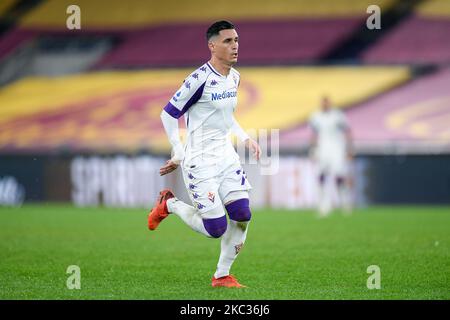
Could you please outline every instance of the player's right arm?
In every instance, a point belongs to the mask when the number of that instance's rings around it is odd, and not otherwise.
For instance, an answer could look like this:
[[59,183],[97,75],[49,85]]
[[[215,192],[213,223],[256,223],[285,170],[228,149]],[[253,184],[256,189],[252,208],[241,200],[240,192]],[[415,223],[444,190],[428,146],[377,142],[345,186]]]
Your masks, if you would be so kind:
[[178,165],[184,158],[184,152],[183,145],[180,139],[178,123],[178,119],[171,117],[164,109],[160,115],[165,131],[172,146],[172,156],[171,160]]
[[238,137],[240,141],[244,143],[246,147],[252,151],[254,156],[256,160],[259,160],[261,155],[261,149],[259,145],[255,140],[251,139],[249,135],[243,130],[233,115],[232,117],[232,122],[231,131]]
[[178,119],[194,105],[199,100],[203,93],[203,89],[205,85],[205,77],[200,73],[194,71],[183,83],[183,84],[164,108],[160,115],[165,131],[172,146],[172,158],[166,162],[164,166],[160,168],[160,175],[164,175],[175,170],[184,158],[184,148],[180,139],[178,123]]
[[171,117],[164,109],[160,116],[165,130],[169,140],[172,146],[172,158],[166,162],[164,166],[160,168],[160,174],[161,176],[169,173],[173,171],[177,168],[179,164],[184,158],[184,151],[182,142],[181,142],[179,134],[178,119]]

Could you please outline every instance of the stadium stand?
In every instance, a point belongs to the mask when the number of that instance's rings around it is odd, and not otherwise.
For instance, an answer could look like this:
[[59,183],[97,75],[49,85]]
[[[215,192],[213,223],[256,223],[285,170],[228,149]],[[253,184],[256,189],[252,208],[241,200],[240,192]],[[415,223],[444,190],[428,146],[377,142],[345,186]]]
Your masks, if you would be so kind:
[[1,2],[0,3],[0,17],[3,17],[8,10],[18,1],[16,0],[5,0]]
[[[203,63],[208,57],[203,31],[211,20],[226,16],[237,23],[242,43],[240,50],[240,65],[258,65],[257,69],[240,67],[243,78],[240,96],[239,117],[243,126],[249,128],[281,128],[283,146],[289,146],[310,114],[316,107],[321,95],[328,94],[339,107],[364,111],[364,102],[407,82],[418,75],[406,65],[396,67],[379,66],[325,67],[318,66],[300,67],[294,65],[330,63],[342,55],[356,63],[445,63],[450,55],[449,42],[444,40],[450,21],[450,10],[447,2],[438,0],[405,2],[391,0],[373,1],[389,17],[384,30],[367,44],[358,43],[359,37],[367,37],[367,30],[361,31],[366,19],[366,3],[357,0],[325,1],[265,1],[263,6],[256,0],[241,2],[235,0],[215,2],[213,11],[206,0],[187,3],[175,1],[77,1],[82,10],[83,31],[70,31],[65,28],[66,9],[70,1],[33,1],[33,5],[26,6],[23,1],[2,1],[0,14],[2,18],[15,11],[16,20],[0,39],[0,83],[13,83],[0,90],[1,111],[0,150],[47,150],[53,148],[136,150],[141,148],[167,151],[167,145],[158,116],[158,112],[191,69]],[[139,71],[106,71],[101,70],[155,67],[182,67],[188,68]],[[130,126],[130,122],[142,120],[144,115],[149,120],[143,125]],[[290,63],[293,67],[263,67]],[[61,133],[50,138],[50,131]],[[345,49],[349,41],[357,44]],[[231,13],[229,7],[240,7]],[[282,106],[284,112],[273,112]],[[55,77],[75,73],[79,75]]]
[[[450,122],[450,96],[448,92],[448,86],[450,82],[450,68],[445,68],[436,73],[425,76],[406,84],[346,110],[355,141],[360,152],[375,153],[391,149],[395,150],[402,149],[411,152],[417,152],[448,144],[450,140],[449,126]],[[286,148],[298,148],[301,143],[304,148],[310,137],[310,131],[305,123],[295,129],[283,132],[280,137],[280,144]]]
[[[237,23],[242,43],[240,50],[240,65],[258,65],[257,69],[240,67],[243,78],[240,96],[239,118],[245,128],[280,128],[282,133],[282,146],[289,146],[302,132],[304,122],[317,106],[320,96],[327,93],[339,107],[365,111],[364,102],[407,82],[418,75],[405,64],[398,67],[372,67],[355,65],[351,67],[299,67],[294,65],[330,63],[341,57],[351,58],[354,63],[421,63],[434,64],[445,63],[450,56],[449,42],[444,39],[450,26],[450,11],[448,2],[439,0],[402,2],[393,0],[373,1],[389,19],[384,23],[385,30],[372,39],[362,26],[367,16],[365,3],[357,0],[325,1],[265,1],[263,6],[256,0],[242,2],[235,0],[215,2],[213,11],[206,0],[187,3],[175,1],[77,1],[82,10],[82,31],[70,31],[65,28],[66,9],[70,1],[34,1],[34,5],[25,6],[23,2],[8,0],[0,5],[0,18],[14,11],[17,19],[0,39],[0,83],[7,83],[20,79],[0,91],[1,111],[0,150],[47,150],[53,148],[136,150],[142,148],[168,151],[157,113],[191,69],[203,63],[208,57],[203,32],[211,20],[226,16]],[[184,67],[180,69],[161,69],[142,71],[101,71],[144,67]],[[139,121],[144,114],[148,120],[145,125],[129,128],[132,119]],[[263,66],[289,64],[295,67],[265,67]],[[49,138],[53,130],[62,130],[56,137]],[[358,43],[360,37],[366,37],[371,43]],[[60,77],[55,76],[74,73],[82,74]],[[284,112],[273,112],[282,105]],[[125,108],[133,110],[125,117]],[[231,13],[229,7],[240,7]],[[156,138],[146,139],[150,134]],[[349,40],[354,46],[347,46]]]
[[450,63],[450,43],[448,40],[448,35],[450,31],[450,2],[443,0],[430,0],[421,2],[411,16],[404,20],[389,33],[379,41],[375,42],[361,54],[362,60],[367,63],[384,63],[435,64]]
[[[312,62],[324,54],[361,24],[359,18],[348,18],[346,19],[308,20],[285,20],[271,21],[269,25],[264,21],[247,21],[239,23],[239,33],[243,43],[240,50],[240,63],[248,65],[257,64],[280,64],[304,62]],[[204,31],[207,27],[206,23],[193,25],[175,25],[157,27],[130,35],[114,50],[98,63],[98,67],[104,68],[117,66],[134,67],[142,65],[149,66],[178,66],[198,64],[207,58],[205,47]]]
[[[329,0],[317,2],[305,1],[264,1],[264,5],[255,0],[242,2],[237,0],[227,1],[215,1],[213,11],[209,2],[203,0],[194,2],[162,1],[149,1],[145,2],[135,0],[126,2],[114,1],[78,1],[79,6],[83,8],[83,34],[95,33],[117,37],[117,47],[102,59],[97,67],[184,66],[203,61],[205,54],[202,50],[204,43],[203,31],[211,20],[219,19],[225,16],[238,24],[242,39],[246,41],[240,60],[242,64],[311,62],[323,56],[341,41],[350,36],[355,29],[364,24],[366,7],[361,1],[353,0],[333,1]],[[9,37],[0,42],[0,51],[5,55],[21,45],[44,34],[67,36],[75,34],[65,28],[65,15],[61,14],[71,2],[50,0],[44,2],[25,15]],[[372,1],[383,8],[388,8],[395,1],[389,0]],[[265,46],[269,40],[273,48],[278,50],[268,50]],[[229,10],[238,6],[240,10]]]
[[[191,70],[173,70],[102,72],[55,78],[35,77],[16,82],[0,91],[0,103],[3,107],[0,111],[0,151],[47,150],[65,148],[82,149],[123,150],[156,149],[168,151],[168,146],[159,116],[161,110],[179,86],[180,82]],[[305,120],[317,103],[317,96],[326,91],[334,99],[343,106],[365,100],[410,78],[409,68],[359,67],[285,67],[283,68],[240,68],[243,79],[240,92],[238,114],[240,121],[244,127],[253,129],[272,128],[285,129]],[[363,81],[369,76],[372,81]]]
[[[96,68],[159,66],[186,66],[200,63],[206,57],[202,47],[204,43],[202,32],[210,20],[225,16],[238,23],[242,39],[246,40],[246,45],[241,49],[240,64],[293,64],[348,59],[352,54],[368,63],[443,63],[449,60],[450,48],[446,36],[450,27],[450,17],[448,1],[442,0],[416,1],[372,1],[371,4],[379,5],[383,11],[383,28],[378,33],[365,30],[365,3],[357,0],[327,1],[314,2],[308,1],[265,1],[263,6],[255,0],[242,3],[236,0],[215,2],[214,10],[209,10],[209,3],[203,0],[190,3],[181,3],[174,0],[168,1],[92,1],[77,1],[83,9],[83,34],[115,37],[115,46],[96,63]],[[43,1],[23,13],[10,31],[0,39],[0,60],[24,45],[29,44],[43,36],[66,37],[76,38],[78,33],[65,29],[65,10],[71,1]],[[3,1],[0,13],[4,16],[17,1]],[[275,51],[265,48],[268,38]],[[411,7],[400,10],[406,2]],[[229,7],[240,7],[231,13]],[[366,39],[364,43],[358,36]]]
[[[324,0],[315,2],[307,0],[289,0],[283,1],[269,0],[262,2],[258,0],[241,1],[237,0],[217,0],[212,6],[210,1],[202,0],[187,2],[182,2],[174,0],[156,1],[130,0],[126,2],[102,0],[91,1],[87,0],[80,0],[76,2],[83,10],[83,24],[90,29],[131,29],[154,25],[199,22],[209,22],[216,19],[220,19],[225,16],[232,20],[269,20],[280,18],[320,18],[365,16],[367,3],[357,0]],[[21,25],[24,27],[46,29],[58,29],[65,25],[65,19],[61,15],[72,2],[67,0],[50,0],[44,2],[22,19]],[[382,8],[388,8],[394,1],[392,0],[373,0],[372,4],[378,5]]]

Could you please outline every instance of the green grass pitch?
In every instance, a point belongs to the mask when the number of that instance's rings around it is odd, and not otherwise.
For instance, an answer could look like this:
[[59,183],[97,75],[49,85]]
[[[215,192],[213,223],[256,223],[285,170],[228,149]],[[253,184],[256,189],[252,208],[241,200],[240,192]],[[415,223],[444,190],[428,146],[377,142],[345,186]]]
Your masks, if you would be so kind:
[[[450,207],[375,207],[357,210],[349,217],[336,213],[325,219],[317,219],[312,211],[254,210],[246,242],[231,271],[248,289],[211,288],[210,282],[219,254],[220,240],[206,238],[192,231],[177,216],[169,216],[155,232],[147,231],[147,210],[92,208],[75,208],[69,205],[27,205],[21,208],[0,208],[0,299],[259,299],[450,299]],[[68,265],[78,265],[81,270],[81,290],[69,290],[66,286]],[[369,275],[367,267],[375,264],[381,269],[381,289],[368,289],[366,285]]]

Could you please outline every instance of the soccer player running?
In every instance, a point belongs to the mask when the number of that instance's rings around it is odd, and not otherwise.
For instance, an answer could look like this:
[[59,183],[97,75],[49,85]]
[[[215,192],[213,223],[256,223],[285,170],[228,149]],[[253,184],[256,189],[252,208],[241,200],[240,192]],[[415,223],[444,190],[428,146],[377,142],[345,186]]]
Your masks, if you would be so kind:
[[[148,226],[150,230],[155,230],[163,219],[172,214],[177,215],[192,229],[208,237],[221,239],[221,251],[216,271],[212,279],[212,287],[244,287],[230,273],[230,269],[245,241],[251,214],[249,203],[249,192],[251,188],[230,138],[230,133],[234,133],[253,153],[258,161],[261,153],[259,145],[246,134],[233,116],[237,103],[237,91],[240,81],[240,73],[233,68],[238,58],[238,35],[233,24],[227,21],[218,21],[209,27],[206,34],[208,47],[211,53],[211,59],[188,76],[161,113],[162,122],[172,147],[172,157],[160,170],[160,175],[168,174],[181,165],[184,182],[193,205],[192,206],[176,198],[170,189],[162,190],[148,217]],[[178,120],[184,114],[187,130],[186,145],[184,149],[179,137]],[[229,223],[226,217],[225,208],[229,218]]]
[[329,98],[325,96],[321,101],[321,109],[313,114],[310,119],[309,124],[313,132],[311,143],[311,149],[310,154],[312,158],[317,164],[319,172],[319,197],[318,210],[321,217],[327,216],[330,212],[332,208],[332,202],[331,195],[326,187],[326,180],[328,176],[335,179],[340,205],[344,212],[350,213],[352,209],[352,201],[351,188],[352,182],[349,168],[350,162],[353,156],[352,151],[352,140],[351,131],[344,113],[337,109],[332,107]]

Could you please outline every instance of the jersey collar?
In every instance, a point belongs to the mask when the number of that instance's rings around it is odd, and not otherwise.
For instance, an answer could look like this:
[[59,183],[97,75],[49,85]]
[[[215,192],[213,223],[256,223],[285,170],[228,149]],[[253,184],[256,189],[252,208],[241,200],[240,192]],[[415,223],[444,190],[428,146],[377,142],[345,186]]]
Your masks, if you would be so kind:
[[216,70],[215,71],[214,67],[208,62],[206,63],[209,68],[210,68],[212,72],[221,77],[225,78],[228,77],[221,74]]

